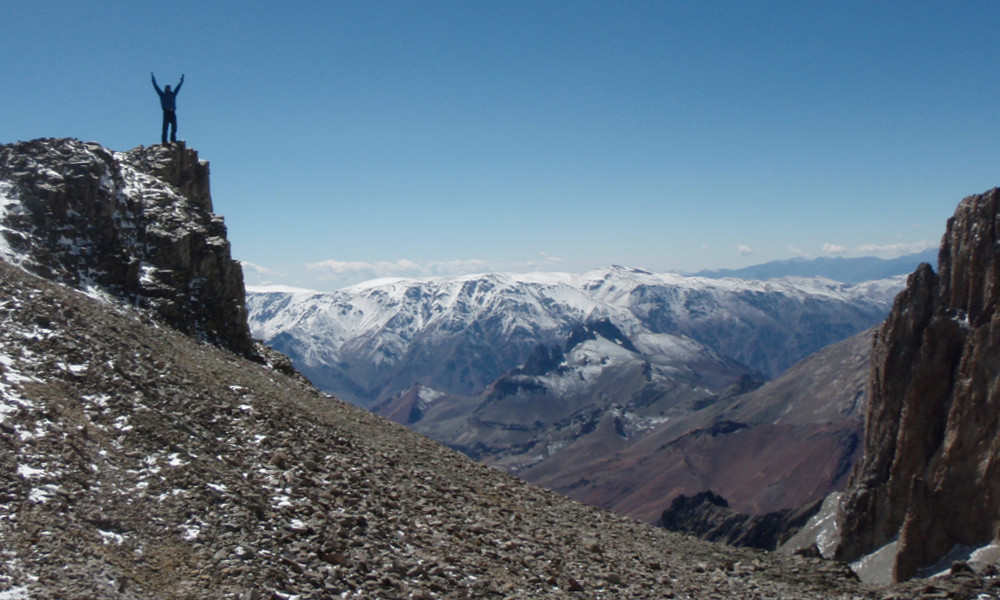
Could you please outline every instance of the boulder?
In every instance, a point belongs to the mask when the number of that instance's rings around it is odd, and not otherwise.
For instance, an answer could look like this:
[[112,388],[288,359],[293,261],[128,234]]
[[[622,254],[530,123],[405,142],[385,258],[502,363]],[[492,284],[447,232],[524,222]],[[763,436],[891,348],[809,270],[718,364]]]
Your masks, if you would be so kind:
[[740,546],[769,550],[774,550],[803,526],[820,508],[822,501],[813,502],[799,509],[786,509],[759,515],[742,514],[732,510],[724,498],[710,491],[703,491],[692,496],[678,495],[662,514],[658,524],[669,530],[690,533],[704,539]]

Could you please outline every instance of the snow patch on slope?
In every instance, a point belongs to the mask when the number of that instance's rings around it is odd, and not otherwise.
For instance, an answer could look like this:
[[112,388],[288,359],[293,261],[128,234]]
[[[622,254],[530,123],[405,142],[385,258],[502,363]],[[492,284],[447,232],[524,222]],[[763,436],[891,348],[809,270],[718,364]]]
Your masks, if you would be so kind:
[[17,256],[18,256],[10,246],[6,236],[11,230],[3,225],[6,219],[7,215],[16,210],[20,207],[20,202],[15,196],[14,186],[9,181],[0,181],[0,257],[14,263]]

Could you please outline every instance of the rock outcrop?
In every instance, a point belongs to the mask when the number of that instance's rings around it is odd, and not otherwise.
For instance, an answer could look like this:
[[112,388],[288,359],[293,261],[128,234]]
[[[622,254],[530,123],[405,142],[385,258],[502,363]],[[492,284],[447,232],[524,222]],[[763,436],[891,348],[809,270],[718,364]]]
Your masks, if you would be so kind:
[[805,524],[820,508],[823,500],[817,500],[799,509],[786,509],[758,515],[743,514],[732,510],[724,498],[710,491],[705,491],[691,496],[681,495],[675,498],[667,509],[662,514],[658,524],[668,530],[690,533],[707,540],[723,542],[735,546],[743,546],[765,550],[775,550]]
[[136,148],[127,152],[112,152],[99,145],[71,139],[39,139],[0,147],[0,254],[38,275],[81,288],[105,292],[138,306],[151,308],[171,327],[245,355],[253,354],[253,346],[247,323],[242,269],[231,257],[223,218],[212,213],[208,163],[199,159],[197,153],[181,143]]
[[913,577],[920,568],[933,564],[956,545],[981,546],[996,538],[1000,521],[1000,382],[1000,244],[1000,190],[964,199],[948,223],[939,255],[940,275],[925,264],[910,276],[906,290],[898,296],[889,317],[877,333],[873,347],[870,402],[866,420],[865,455],[856,465],[845,501],[841,543],[836,557],[851,561],[897,540],[893,577],[899,581]]

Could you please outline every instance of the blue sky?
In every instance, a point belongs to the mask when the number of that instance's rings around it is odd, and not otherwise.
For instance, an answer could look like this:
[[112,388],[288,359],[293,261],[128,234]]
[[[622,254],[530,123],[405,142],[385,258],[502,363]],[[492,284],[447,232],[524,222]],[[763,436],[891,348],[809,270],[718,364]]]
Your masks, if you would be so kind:
[[77,137],[120,150],[158,142],[161,114],[148,75],[154,70],[161,85],[187,77],[178,98],[179,136],[211,163],[214,208],[226,218],[234,257],[245,262],[246,281],[331,289],[372,277],[538,270],[579,271],[618,263],[660,271],[736,267],[795,256],[892,256],[937,245],[959,199],[1000,185],[999,38],[1000,2],[550,2],[56,2],[11,0],[0,7],[0,51],[5,58],[0,93],[0,144],[39,137]]

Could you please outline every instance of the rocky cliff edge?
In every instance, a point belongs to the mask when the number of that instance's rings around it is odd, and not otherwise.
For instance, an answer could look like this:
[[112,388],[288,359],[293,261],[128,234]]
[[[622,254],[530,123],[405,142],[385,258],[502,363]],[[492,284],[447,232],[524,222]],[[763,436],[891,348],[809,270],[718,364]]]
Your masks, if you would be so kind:
[[956,546],[980,547],[997,538],[1000,521],[1000,396],[1000,311],[996,311],[1000,297],[1000,188],[964,199],[948,222],[939,257],[940,272],[936,275],[926,263],[910,276],[906,290],[898,296],[886,322],[876,334],[873,349],[870,403],[866,419],[865,454],[856,466],[845,501],[838,559],[853,560],[895,542],[893,579],[905,581],[936,562]]
[[110,294],[140,307],[150,308],[171,327],[244,355],[254,353],[247,322],[242,267],[231,258],[224,220],[212,212],[208,164],[182,142],[115,153],[97,144],[70,139],[41,139],[0,146],[0,257],[44,277],[93,292]]

